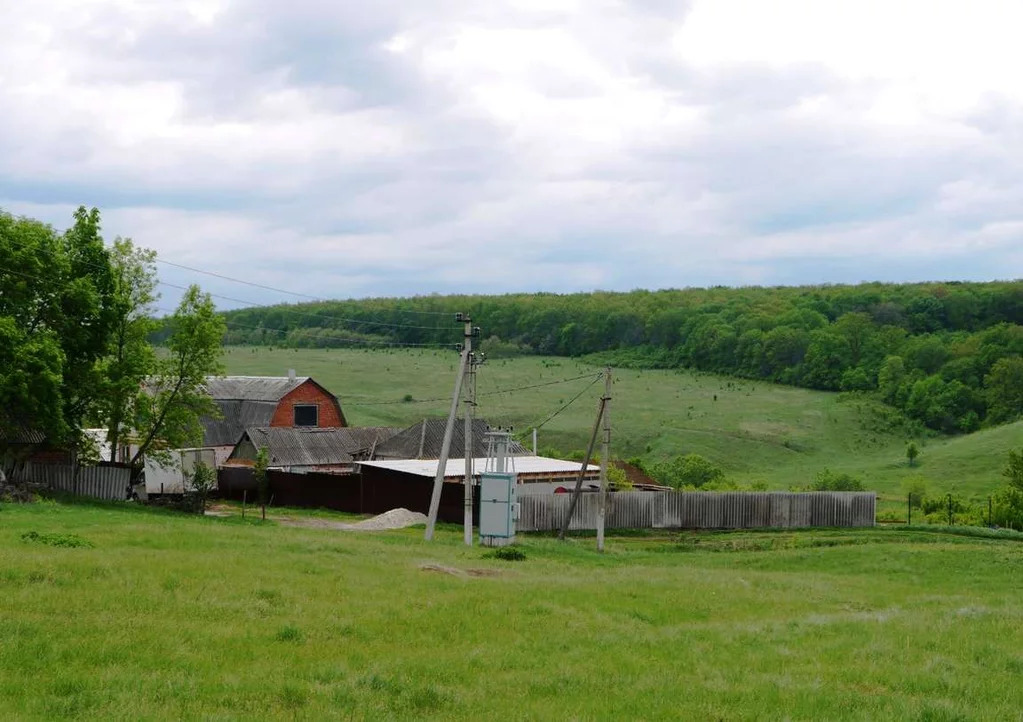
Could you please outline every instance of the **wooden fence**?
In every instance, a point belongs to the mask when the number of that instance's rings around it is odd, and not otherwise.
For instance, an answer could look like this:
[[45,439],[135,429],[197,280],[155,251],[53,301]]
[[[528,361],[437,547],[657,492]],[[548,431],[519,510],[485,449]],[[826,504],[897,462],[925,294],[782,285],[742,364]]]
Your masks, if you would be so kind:
[[131,472],[129,468],[121,466],[83,466],[79,468],[78,477],[76,482],[73,465],[41,464],[26,462],[18,472],[16,478],[20,481],[44,484],[52,489],[83,496],[87,496],[106,500],[122,500],[126,498]]
[[[855,527],[875,525],[875,492],[619,492],[609,494],[605,525],[608,529],[621,528],[742,529],[749,528]],[[571,494],[519,495],[520,513],[516,526],[518,531],[547,531],[559,529],[569,508]],[[599,499],[596,493],[584,493],[580,497],[569,528],[574,530],[595,529]]]

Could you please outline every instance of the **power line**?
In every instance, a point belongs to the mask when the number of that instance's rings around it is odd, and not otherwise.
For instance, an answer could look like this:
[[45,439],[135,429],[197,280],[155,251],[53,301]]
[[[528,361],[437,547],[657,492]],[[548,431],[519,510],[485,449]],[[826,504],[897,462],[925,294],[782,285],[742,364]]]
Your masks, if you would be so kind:
[[[591,378],[591,373],[587,375],[536,384],[497,390],[478,394],[478,397],[483,396],[493,396],[559,384],[567,383],[585,378]],[[346,403],[352,405],[368,406],[391,405],[413,403],[424,403],[440,401],[450,401],[451,397],[447,396],[420,400],[414,399],[410,401],[401,400],[393,401],[368,402],[351,404],[353,398],[357,401],[358,397],[351,397],[346,397]],[[602,378],[598,375],[595,380]]]
[[[280,312],[347,323],[370,325],[394,328],[404,328],[426,330],[438,330],[438,327],[377,321],[369,321],[348,317],[332,316],[327,314],[303,312],[285,308],[280,308],[281,304],[269,305],[209,292],[210,296],[233,302],[260,308],[272,308]],[[267,290],[298,296],[322,303],[336,302],[331,300],[256,283],[193,267],[168,261],[155,257],[153,261],[198,273]],[[421,311],[409,309],[395,309],[397,313],[433,316],[454,316],[453,312]],[[180,290],[187,290],[187,287],[165,281],[156,280],[157,284]],[[108,267],[80,260],[79,264],[106,271]]]
[[[443,329],[438,326],[430,326],[394,323],[388,322],[363,320],[347,317],[335,316],[324,314],[298,311],[288,308],[283,308],[279,305],[269,306],[255,302],[210,292],[206,292],[212,297],[256,307],[272,310],[293,315],[348,323],[395,328],[422,329],[435,331]],[[163,281],[156,281],[160,285],[186,291],[188,287]]]
[[596,375],[590,383],[585,386],[579,393],[562,406],[549,415],[542,421],[527,428],[539,429],[552,420],[568,408],[596,383],[601,379],[602,375]]
[[[320,297],[288,290],[232,277],[222,274],[193,267],[161,259],[157,256],[156,262],[166,265],[232,282],[307,299],[314,301],[325,302],[329,300]],[[422,311],[403,309],[402,313],[443,316],[454,315],[448,312],[430,311]]]
[[[326,314],[300,311],[288,308],[282,308],[280,304],[270,306],[256,302],[206,291],[212,297],[259,308],[272,309],[279,312],[294,315],[353,324],[391,328],[400,328],[437,331],[441,327],[379,321],[365,320],[350,317],[336,316]],[[178,290],[185,291],[189,287],[160,280],[156,280],[156,284]],[[100,270],[107,270],[103,265],[82,261],[80,264]],[[316,299],[326,303],[331,302],[320,299]],[[412,313],[403,310],[398,313]],[[437,312],[437,315],[450,315]],[[36,280],[45,280],[41,277]]]

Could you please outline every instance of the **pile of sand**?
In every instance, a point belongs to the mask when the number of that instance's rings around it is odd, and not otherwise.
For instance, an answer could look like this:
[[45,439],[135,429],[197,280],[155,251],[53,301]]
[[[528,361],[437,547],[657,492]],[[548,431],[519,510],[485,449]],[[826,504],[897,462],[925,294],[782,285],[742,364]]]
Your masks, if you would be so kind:
[[428,517],[424,514],[410,511],[404,508],[397,508],[371,518],[352,524],[343,525],[346,530],[374,531],[404,528],[421,524],[425,525],[428,521]]

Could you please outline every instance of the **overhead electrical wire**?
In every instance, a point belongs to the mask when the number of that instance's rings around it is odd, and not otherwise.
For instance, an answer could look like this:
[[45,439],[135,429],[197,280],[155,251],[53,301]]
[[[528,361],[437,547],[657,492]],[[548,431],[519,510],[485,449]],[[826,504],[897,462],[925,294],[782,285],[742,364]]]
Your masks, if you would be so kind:
[[[157,257],[155,262],[181,269],[214,277],[219,279],[294,296],[320,302],[329,302],[329,299],[292,291],[232,277],[222,274],[197,268],[190,266],[169,261]],[[437,311],[423,311],[402,309],[402,313],[443,316],[453,315],[453,313]]]
[[[368,325],[393,328],[405,328],[425,330],[438,330],[438,326],[430,326],[395,323],[387,321],[371,321],[319,313],[297,311],[289,308],[280,308],[282,304],[268,305],[215,293],[207,292],[212,297],[259,308],[272,308],[280,312],[347,323]],[[214,277],[219,279],[277,292],[303,297],[315,302],[331,303],[336,301],[244,280],[182,264],[164,260],[156,256],[155,262]],[[422,311],[401,308],[391,311],[403,314],[434,316],[454,316],[454,312]],[[187,290],[187,286],[183,286],[169,282],[157,280],[157,284],[180,290]],[[105,271],[106,266],[79,260],[79,264]]]
[[[476,398],[495,396],[525,390],[571,382],[584,378],[590,378],[589,374],[586,375],[542,383],[503,389],[478,394]],[[451,402],[451,395],[443,397],[437,397],[426,399],[414,399],[410,401],[401,400],[393,401],[366,402],[358,403],[358,397],[346,397],[345,401],[347,405],[367,406],[390,405],[414,403],[425,403],[439,401]],[[595,376],[595,380],[601,378],[603,375]],[[356,403],[352,403],[354,398]]]

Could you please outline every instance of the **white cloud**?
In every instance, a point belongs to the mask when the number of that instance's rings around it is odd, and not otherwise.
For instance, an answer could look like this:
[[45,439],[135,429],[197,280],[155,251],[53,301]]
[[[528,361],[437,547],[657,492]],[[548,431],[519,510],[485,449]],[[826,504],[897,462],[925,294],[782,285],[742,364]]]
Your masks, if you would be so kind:
[[[366,5],[303,0],[282,5],[265,0],[167,3],[53,1],[12,5],[0,30],[0,207],[62,224],[78,202],[102,207],[107,233],[131,236],[171,260],[324,296],[443,292],[655,287],[721,283],[842,281],[863,278],[980,277],[1003,273],[1023,234],[1019,212],[1023,204],[1023,88],[1015,78],[1023,53],[1014,37],[1023,9],[1012,1],[934,2],[697,0],[693,3],[439,0],[426,6],[393,0]],[[272,298],[257,291],[215,282],[225,296]],[[168,279],[210,281],[171,270]]]

